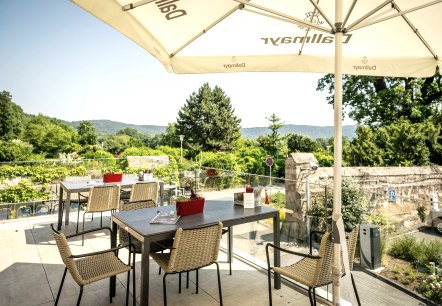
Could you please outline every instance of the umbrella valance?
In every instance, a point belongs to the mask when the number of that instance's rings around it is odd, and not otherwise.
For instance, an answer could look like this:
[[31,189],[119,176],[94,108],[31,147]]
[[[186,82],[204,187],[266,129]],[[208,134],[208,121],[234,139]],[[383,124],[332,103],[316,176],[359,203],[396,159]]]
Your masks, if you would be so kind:
[[[169,72],[182,73],[262,72],[271,71],[334,73],[334,48],[336,27],[335,14],[335,1],[325,0],[320,1],[266,0],[249,1],[235,0],[168,0],[146,1],[106,0],[95,1],[85,0],[71,0],[125,35],[145,49],[160,61]],[[378,0],[354,1],[344,0],[343,5],[343,49],[342,70],[344,74],[425,77],[434,75],[441,62],[439,58],[442,48],[440,30],[442,26],[442,1],[403,0],[389,1]]]

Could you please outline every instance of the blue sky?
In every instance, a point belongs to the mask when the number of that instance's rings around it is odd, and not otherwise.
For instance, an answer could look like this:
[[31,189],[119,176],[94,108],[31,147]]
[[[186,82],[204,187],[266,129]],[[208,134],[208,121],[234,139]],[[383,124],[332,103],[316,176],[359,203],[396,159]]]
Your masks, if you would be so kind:
[[[167,73],[163,66],[146,51],[110,27],[67,0],[0,0],[1,5],[0,16],[0,91],[6,90],[11,93],[14,102],[22,107],[24,112],[30,114],[41,114],[69,121],[105,119],[135,124],[165,125],[176,121],[177,114],[189,96],[206,82],[211,86],[219,85],[231,100],[236,116],[242,119],[242,127],[268,126],[268,116],[273,112],[287,124],[333,126],[333,108],[325,101],[326,93],[316,91],[316,83],[322,74],[290,73],[255,73],[180,75]],[[346,119],[343,124],[354,124],[351,120]]]

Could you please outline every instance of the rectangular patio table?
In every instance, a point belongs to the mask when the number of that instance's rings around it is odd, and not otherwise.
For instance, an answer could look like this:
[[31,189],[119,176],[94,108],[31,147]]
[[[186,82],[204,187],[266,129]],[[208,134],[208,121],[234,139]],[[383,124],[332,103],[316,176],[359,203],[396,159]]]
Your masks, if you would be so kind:
[[[230,227],[237,225],[269,218],[273,218],[273,241],[275,245],[280,246],[279,210],[265,206],[260,206],[249,209],[245,209],[241,206],[233,205],[233,199],[228,201],[216,200],[206,200],[203,213],[195,214],[186,216],[182,216],[176,224],[150,224],[149,222],[156,216],[158,211],[169,212],[176,209],[174,205],[127,211],[123,211],[112,214],[112,223],[111,246],[115,248],[117,237],[117,226],[122,227],[142,243],[141,252],[141,280],[140,305],[148,305],[149,301],[149,263],[150,243],[152,242],[174,237],[176,230],[181,227],[184,229],[188,228],[204,226],[212,223],[221,221],[224,227]],[[274,280],[274,285],[275,289],[281,289],[281,280],[280,275],[275,273]],[[274,266],[280,266],[280,256],[279,251],[275,250],[274,257]],[[111,295],[115,296],[115,277],[111,279]],[[231,254],[232,250],[232,246],[228,246],[228,253]],[[229,231],[230,236],[233,231]]]
[[[65,211],[65,225],[69,225],[69,218],[71,195],[72,193],[76,193],[89,192],[90,188],[93,186],[114,185],[117,184],[122,188],[130,188],[134,183],[140,182],[137,176],[127,176],[127,177],[123,175],[123,178],[121,182],[107,183],[103,183],[102,179],[85,180],[73,181],[64,181],[60,182],[59,207],[58,216],[58,220],[57,229],[61,230],[62,225],[63,221],[63,210]],[[161,206],[163,204],[164,188],[164,181],[156,179],[154,181],[158,182],[160,187],[159,194],[159,202]],[[63,193],[66,192],[66,199],[65,204],[63,209]]]

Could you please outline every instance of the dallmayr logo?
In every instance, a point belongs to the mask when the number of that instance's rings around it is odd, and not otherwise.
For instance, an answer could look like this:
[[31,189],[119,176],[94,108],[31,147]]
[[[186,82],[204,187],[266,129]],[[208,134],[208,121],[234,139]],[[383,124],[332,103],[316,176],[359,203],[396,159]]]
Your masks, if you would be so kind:
[[182,9],[178,9],[178,6],[173,3],[178,2],[180,1],[178,0],[159,0],[155,2],[155,3],[163,14],[165,14],[166,19],[169,20],[173,19],[187,15],[186,11]]
[[[303,26],[297,26],[301,29],[305,29],[305,32],[299,36],[270,37],[265,37],[261,38],[262,42],[267,45],[279,46],[283,44],[297,44],[295,43],[304,44],[311,44],[315,43],[320,44],[332,44],[334,41],[334,35],[321,34],[305,35],[307,28]],[[308,12],[303,20],[310,22],[314,24],[320,25],[324,24],[324,21],[320,20],[321,16],[319,12]],[[353,34],[343,34],[343,43],[345,44],[349,42]]]
[[364,56],[361,61],[363,65],[355,65],[353,66],[354,70],[358,71],[359,70],[376,70],[376,65],[369,65],[368,62],[369,62],[367,57],[365,56]]
[[237,63],[237,59],[234,55],[231,59],[232,64],[223,64],[224,68],[228,69],[235,68],[241,68],[246,67],[246,64],[244,63]]
[[[318,12],[309,12],[305,14],[306,16],[306,18],[304,18],[304,21],[307,21],[312,23],[314,24],[321,25],[325,22],[319,19],[320,15],[320,13]],[[298,28],[302,29],[306,29],[307,31],[307,28],[303,26],[299,25]]]

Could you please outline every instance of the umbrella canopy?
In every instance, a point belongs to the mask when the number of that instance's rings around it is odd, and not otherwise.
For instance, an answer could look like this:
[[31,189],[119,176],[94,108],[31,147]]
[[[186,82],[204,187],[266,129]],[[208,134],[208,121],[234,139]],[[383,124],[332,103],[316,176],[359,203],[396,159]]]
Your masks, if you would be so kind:
[[[162,63],[169,72],[180,73],[201,73],[285,71],[334,73],[335,35],[339,30],[335,15],[335,0],[317,0],[257,0],[253,1],[235,0],[141,0],[103,0],[99,1],[71,0],[125,35],[145,49]],[[441,62],[437,57],[442,48],[440,33],[442,26],[442,1],[416,0],[397,0],[393,1],[377,0],[343,0],[343,49],[342,72],[346,74],[427,77],[433,75]]]
[[[441,64],[439,56],[442,52],[442,0],[243,0],[70,0],[122,33],[145,49],[162,63],[168,72],[181,73],[273,72],[314,72],[335,74],[334,125],[334,206],[333,210],[334,232],[333,304],[338,306],[340,299],[340,287],[341,267],[340,261],[341,241],[345,241],[341,214],[342,152],[342,74],[407,77],[431,77],[437,72]],[[343,255],[347,253],[345,242],[342,246]]]

